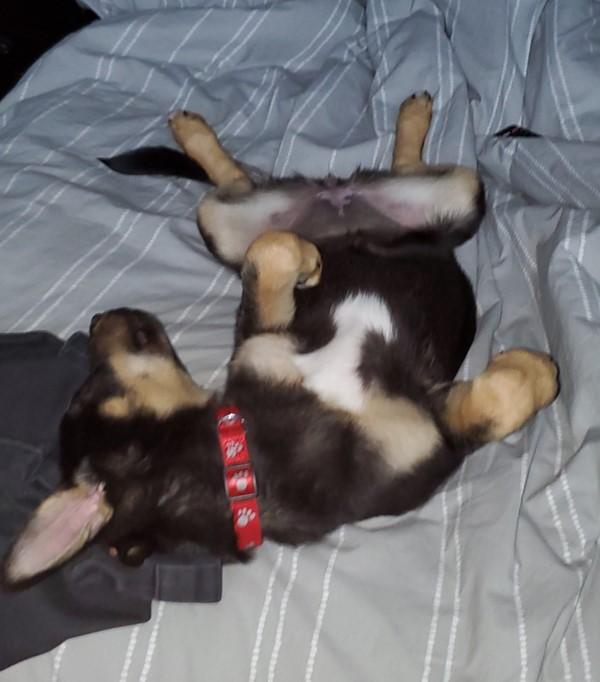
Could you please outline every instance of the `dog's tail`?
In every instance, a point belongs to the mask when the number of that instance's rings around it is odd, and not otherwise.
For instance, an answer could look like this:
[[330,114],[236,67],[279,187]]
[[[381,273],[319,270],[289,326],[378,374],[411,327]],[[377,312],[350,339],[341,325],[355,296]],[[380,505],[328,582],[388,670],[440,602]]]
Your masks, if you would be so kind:
[[115,172],[128,175],[151,175],[179,177],[212,184],[206,172],[191,159],[182,152],[165,146],[152,146],[138,149],[107,158],[99,158],[101,162]]

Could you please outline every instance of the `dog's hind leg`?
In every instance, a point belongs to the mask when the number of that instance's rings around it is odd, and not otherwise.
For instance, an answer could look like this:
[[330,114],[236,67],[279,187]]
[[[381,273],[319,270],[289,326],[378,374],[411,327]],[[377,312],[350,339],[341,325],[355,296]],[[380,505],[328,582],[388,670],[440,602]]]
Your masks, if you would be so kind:
[[224,150],[214,132],[199,114],[185,111],[176,111],[169,117],[169,125],[175,139],[188,156],[206,171],[211,181],[220,189],[225,189],[229,195],[236,195],[243,194],[253,189],[253,183],[245,172],[229,153]]
[[[472,168],[456,165],[430,165],[422,161],[423,145],[428,132],[432,114],[432,99],[428,92],[412,95],[400,105],[396,126],[396,135],[391,169],[395,177],[385,176],[379,179],[372,180],[357,188],[353,188],[356,195],[376,212],[395,224],[395,229],[386,228],[387,234],[371,235],[365,240],[379,253],[393,255],[396,248],[403,249],[408,243],[426,248],[439,247],[446,249],[453,249],[471,237],[478,228],[485,209],[483,186],[478,175]],[[369,229],[368,225],[361,228],[361,235],[365,235]],[[374,222],[373,233],[378,229],[378,224]]]
[[318,250],[313,244],[290,232],[278,231],[270,231],[261,235],[252,243],[247,252],[241,270],[243,289],[237,324],[238,341],[264,331],[280,331],[286,329],[293,320],[295,312],[294,289],[314,286],[319,283],[321,272],[321,258]]
[[432,97],[427,91],[415,94],[405,100],[400,107],[396,124],[396,134],[392,160],[392,171],[399,174],[410,173],[421,170],[426,166],[422,161],[422,151],[425,139],[430,126],[432,111]]
[[556,365],[548,354],[522,349],[513,349],[494,356],[485,371],[473,380],[453,383],[446,394],[442,417],[450,432],[478,446],[488,442],[500,440],[520,428],[538,411],[552,402],[558,393],[558,374]]

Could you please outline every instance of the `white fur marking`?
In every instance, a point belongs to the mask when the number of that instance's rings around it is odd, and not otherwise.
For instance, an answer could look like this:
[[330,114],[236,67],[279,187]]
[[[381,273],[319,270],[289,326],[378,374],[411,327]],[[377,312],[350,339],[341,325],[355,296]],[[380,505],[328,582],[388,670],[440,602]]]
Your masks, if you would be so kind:
[[380,210],[393,219],[398,219],[410,226],[418,226],[444,219],[459,219],[468,215],[474,210],[475,180],[466,169],[442,176],[408,177],[395,178],[377,183],[360,191]]
[[294,345],[290,338],[280,334],[265,333],[247,339],[238,350],[231,363],[232,368],[244,367],[251,368],[261,376],[269,378],[275,381],[301,384],[302,380],[302,375],[294,363]]
[[359,412],[364,403],[365,393],[358,370],[361,359],[362,347],[368,332],[381,333],[387,342],[393,339],[395,332],[390,312],[386,305],[379,297],[372,294],[358,294],[347,298],[334,309],[333,317],[336,327],[334,338],[326,345],[311,353],[294,355],[294,362],[304,376],[304,385],[316,393],[323,401],[352,412]]
[[[289,193],[278,191],[257,193],[249,198],[243,197],[230,203],[220,201],[217,197],[210,195],[199,204],[198,211],[199,222],[214,240],[220,254],[228,261],[241,263],[248,248],[254,239],[264,232],[273,228],[270,223],[272,214],[284,213],[290,209],[294,202]],[[283,229],[279,224],[277,229]]]

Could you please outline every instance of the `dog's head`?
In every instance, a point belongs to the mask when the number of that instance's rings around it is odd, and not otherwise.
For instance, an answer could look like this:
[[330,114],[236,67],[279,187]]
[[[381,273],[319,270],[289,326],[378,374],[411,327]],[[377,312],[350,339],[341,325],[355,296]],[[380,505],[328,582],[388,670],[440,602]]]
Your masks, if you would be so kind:
[[90,329],[91,374],[74,397],[61,423],[61,459],[64,486],[42,502],[16,541],[5,563],[5,577],[10,584],[25,581],[64,562],[98,534],[117,551],[123,562],[138,564],[154,549],[166,549],[186,540],[207,546],[222,556],[235,555],[235,541],[223,487],[223,469],[219,458],[212,395],[193,381],[175,352],[161,323],[146,312],[119,308],[94,317]]

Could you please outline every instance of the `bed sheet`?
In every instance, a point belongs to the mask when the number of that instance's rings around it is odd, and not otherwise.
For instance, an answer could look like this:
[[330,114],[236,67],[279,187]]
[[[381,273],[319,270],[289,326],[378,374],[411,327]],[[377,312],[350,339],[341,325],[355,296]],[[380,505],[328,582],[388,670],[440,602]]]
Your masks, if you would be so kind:
[[[150,623],[80,637],[0,673],[1,682],[166,680],[449,681],[600,680],[599,452],[600,328],[600,5],[582,0],[365,0],[87,0],[103,19],[64,41],[36,63],[0,106],[0,269],[2,285],[1,332],[46,329],[64,337],[86,327],[92,313],[121,304],[147,308],[161,317],[195,379],[215,387],[223,381],[240,287],[236,277],[213,261],[200,240],[194,222],[195,207],[206,187],[186,181],[115,176],[95,159],[146,144],[170,144],[166,114],[180,107],[202,112],[230,152],[252,167],[276,174],[347,175],[357,166],[385,169],[390,163],[397,106],[410,93],[427,88],[435,97],[434,117],[424,152],[427,161],[478,165],[486,183],[488,211],[479,234],[459,250],[460,260],[474,285],[478,304],[478,333],[460,376],[481,372],[492,352],[519,344],[551,352],[561,367],[560,398],[518,433],[473,455],[426,506],[400,518],[379,518],[341,529],[319,544],[293,549],[266,543],[251,565],[225,568],[223,601],[215,606],[155,603]],[[499,140],[492,134],[510,124],[524,125],[543,137]]]

